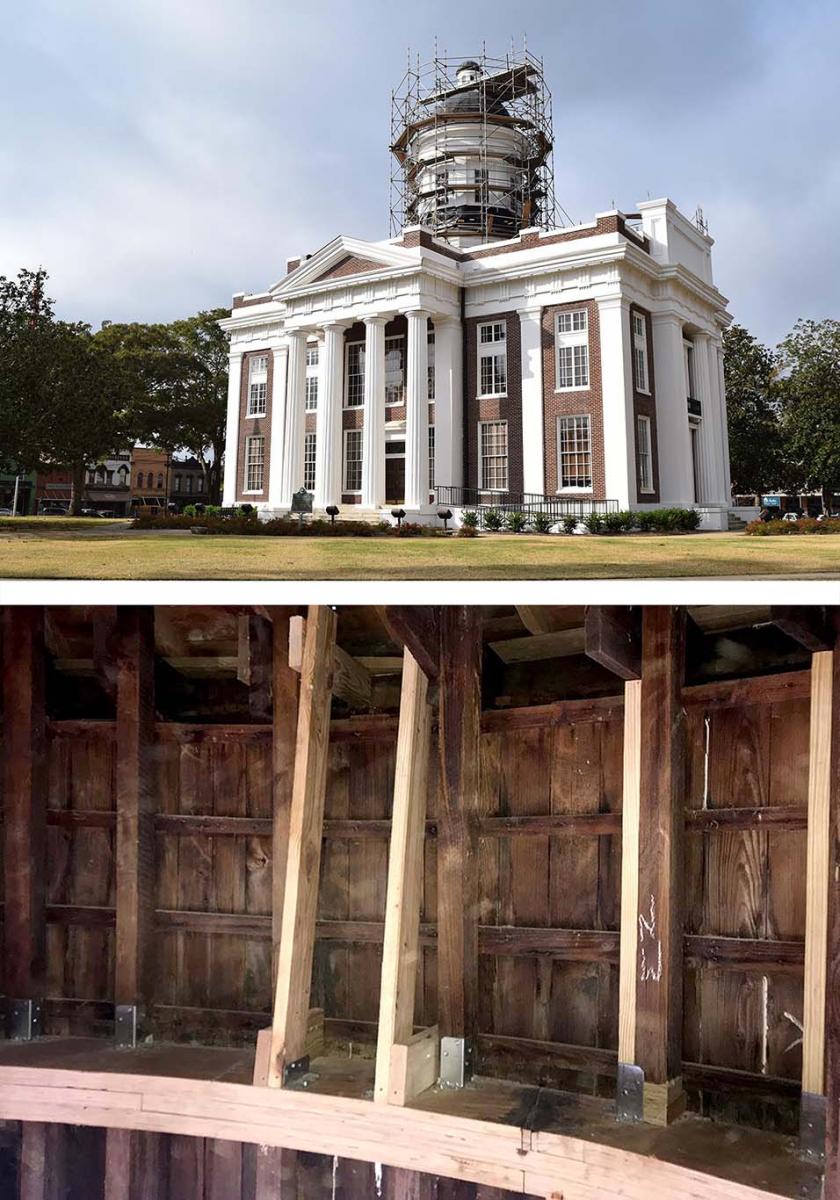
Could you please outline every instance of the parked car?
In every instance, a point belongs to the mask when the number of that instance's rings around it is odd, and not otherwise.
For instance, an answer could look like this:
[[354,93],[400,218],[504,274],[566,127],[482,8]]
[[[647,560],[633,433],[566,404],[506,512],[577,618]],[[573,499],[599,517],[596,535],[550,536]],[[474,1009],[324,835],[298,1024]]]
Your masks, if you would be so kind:
[[797,522],[800,518],[800,514],[797,512],[788,512],[783,515],[782,520],[788,522]]
[[0,516],[10,516],[14,515],[11,508],[7,507],[0,507]]
[[57,504],[46,504],[41,509],[39,515],[60,516],[64,516],[68,514],[68,509]]

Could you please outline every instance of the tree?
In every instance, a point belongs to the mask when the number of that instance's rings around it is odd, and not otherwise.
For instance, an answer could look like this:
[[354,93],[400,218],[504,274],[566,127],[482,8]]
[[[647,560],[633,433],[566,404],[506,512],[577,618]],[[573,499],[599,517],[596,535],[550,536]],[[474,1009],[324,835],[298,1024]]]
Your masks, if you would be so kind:
[[779,383],[782,429],[788,454],[803,487],[821,492],[824,511],[830,511],[833,493],[840,491],[840,320],[827,319],[822,321],[800,320],[778,349],[778,363],[783,373]]
[[28,471],[38,465],[40,430],[48,418],[39,401],[45,363],[47,359],[48,334],[53,321],[53,301],[45,295],[47,275],[42,267],[35,271],[22,269],[15,280],[0,275],[0,466]]
[[207,477],[209,498],[216,503],[220,497],[223,459],[225,445],[229,348],[227,336],[217,323],[227,312],[219,308],[167,324],[106,324],[95,337],[134,373],[138,386],[137,397],[131,415],[132,426],[138,439],[171,452],[180,449],[188,450],[200,461]]
[[777,364],[773,352],[759,342],[742,326],[734,324],[723,335],[724,365],[730,452],[730,466],[733,492],[737,495],[760,494],[772,487],[778,487],[783,473],[783,460],[776,391]]

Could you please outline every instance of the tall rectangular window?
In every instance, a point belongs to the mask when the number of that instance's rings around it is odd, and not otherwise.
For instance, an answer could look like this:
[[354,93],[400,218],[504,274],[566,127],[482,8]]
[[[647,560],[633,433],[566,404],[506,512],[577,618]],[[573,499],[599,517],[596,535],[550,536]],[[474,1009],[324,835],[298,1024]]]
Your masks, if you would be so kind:
[[345,377],[346,381],[346,407],[358,407],[364,405],[365,351],[365,342],[348,342],[346,349]]
[[316,456],[316,438],[317,436],[315,432],[306,432],[304,442],[304,467],[303,486],[308,491],[314,491],[315,486]]
[[637,443],[639,463],[639,481],[641,493],[653,493],[653,487],[651,428],[650,417],[639,415],[637,419]]
[[479,486],[482,490],[503,492],[508,490],[508,421],[490,421],[479,423],[479,463],[480,469]]
[[344,432],[344,480],[343,491],[348,492],[360,492],[362,485],[362,430],[349,429]]
[[405,338],[401,336],[385,338],[385,399],[386,405],[401,405],[405,403]]
[[506,329],[506,321],[479,324],[479,396],[495,396],[506,395],[507,389]]
[[696,381],[695,363],[694,354],[694,345],[688,340],[684,341],[687,396],[690,399],[698,399]]
[[428,430],[429,468],[429,487],[431,491],[435,488],[435,426],[430,424]]
[[590,417],[587,415],[558,417],[559,476],[561,490],[568,489],[589,490],[592,486],[592,463]]
[[427,341],[427,359],[428,399],[432,402],[435,398],[435,331],[431,326],[428,330]]
[[558,312],[556,322],[556,390],[580,390],[589,388],[588,314],[586,309]]
[[313,411],[317,410],[318,390],[318,383],[319,349],[318,344],[306,347],[305,406],[306,411]]
[[246,469],[245,492],[259,492],[263,491],[264,469],[264,436],[253,436],[246,439]]
[[642,314],[633,312],[632,317],[634,381],[638,391],[649,393],[647,346],[647,332],[646,319]]
[[267,402],[267,379],[268,359],[267,355],[256,355],[249,358],[248,402],[246,416],[251,417],[257,417],[265,415]]

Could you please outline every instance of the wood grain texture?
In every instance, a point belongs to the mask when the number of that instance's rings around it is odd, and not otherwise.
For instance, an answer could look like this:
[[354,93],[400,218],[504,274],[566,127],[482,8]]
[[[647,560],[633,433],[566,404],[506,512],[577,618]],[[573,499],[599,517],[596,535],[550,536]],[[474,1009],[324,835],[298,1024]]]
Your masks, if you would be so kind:
[[[335,645],[333,652],[334,663],[331,669],[332,690],[335,695],[353,707],[365,708],[370,706],[372,699],[372,681],[370,673],[354,658],[340,647]],[[289,624],[289,666],[300,673],[302,669],[306,636],[306,619],[301,616],[291,616]]]
[[829,786],[829,852],[828,945],[826,987],[827,1000],[825,1022],[827,1095],[826,1110],[826,1150],[825,1197],[840,1196],[840,718],[840,614],[835,608],[832,613],[835,636],[833,655],[832,708],[834,714],[831,733]]
[[281,937],[286,873],[286,859],[288,847],[295,763],[299,698],[299,673],[290,666],[288,649],[293,609],[272,609],[273,634],[272,643],[272,686],[273,708],[272,743],[271,905],[272,921],[272,981],[275,977]]
[[282,926],[276,983],[269,1076],[269,1086],[281,1086],[284,1066],[300,1058],[304,1052],[309,1011],[327,769],[330,708],[336,632],[336,614],[327,607],[316,606],[309,609],[301,673],[300,696]]
[[429,680],[436,680],[439,672],[440,650],[440,623],[438,609],[428,606],[404,606],[388,605],[377,607],[377,612],[391,636],[397,642],[407,648]]
[[625,702],[623,760],[620,962],[618,1058],[621,1063],[635,1064],[636,999],[639,893],[641,719],[641,680],[630,680],[625,685]]
[[598,606],[587,606],[585,616],[585,652],[588,657],[623,680],[639,679],[641,667],[641,610],[625,607]]

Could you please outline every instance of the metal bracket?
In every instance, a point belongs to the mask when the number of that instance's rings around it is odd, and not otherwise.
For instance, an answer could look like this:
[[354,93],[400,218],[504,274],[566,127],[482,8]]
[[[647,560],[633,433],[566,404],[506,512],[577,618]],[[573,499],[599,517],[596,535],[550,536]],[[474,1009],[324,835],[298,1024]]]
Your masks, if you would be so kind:
[[284,1087],[293,1085],[302,1081],[304,1076],[309,1075],[310,1058],[308,1054],[298,1059],[284,1065],[283,1071],[282,1082]]
[[642,1068],[632,1064],[618,1063],[616,1089],[616,1116],[618,1121],[625,1122],[631,1122],[642,1121],[644,1116],[644,1072]]
[[7,1027],[9,1040],[22,1041],[31,1041],[42,1035],[42,1004],[40,1000],[26,999],[8,999],[7,1004]]
[[137,1005],[119,1004],[115,1006],[115,1042],[118,1047],[130,1049],[136,1047],[142,1036],[141,1030],[145,1015],[144,1010]]
[[800,1105],[799,1143],[802,1155],[810,1161],[819,1162],[823,1161],[825,1156],[826,1130],[826,1100],[824,1096],[803,1092],[801,1096]]
[[463,1088],[466,1082],[471,1078],[473,1062],[472,1049],[471,1043],[467,1039],[460,1037],[442,1037],[440,1041],[440,1086],[448,1088]]

